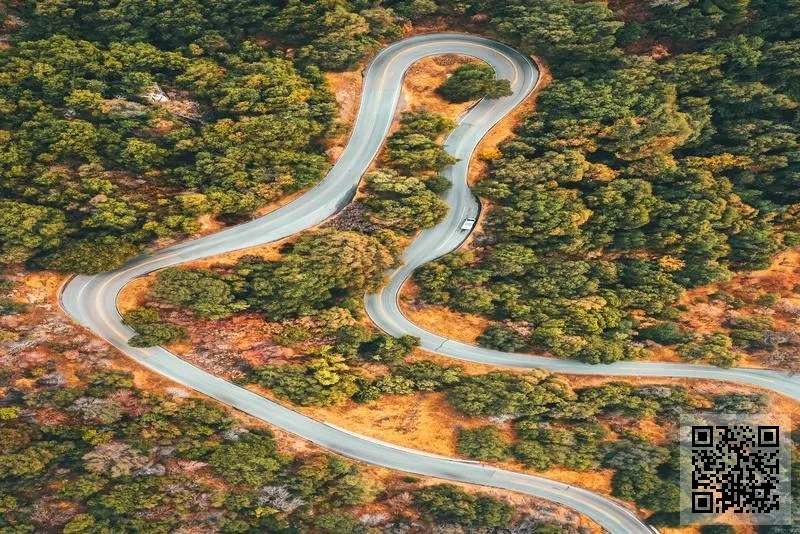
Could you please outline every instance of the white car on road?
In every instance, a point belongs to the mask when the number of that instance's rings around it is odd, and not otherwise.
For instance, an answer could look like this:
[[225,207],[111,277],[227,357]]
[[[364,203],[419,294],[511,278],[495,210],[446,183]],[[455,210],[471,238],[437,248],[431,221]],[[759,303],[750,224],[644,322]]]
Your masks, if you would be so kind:
[[461,230],[464,231],[470,231],[474,226],[476,222],[476,218],[472,217],[467,217],[461,226]]

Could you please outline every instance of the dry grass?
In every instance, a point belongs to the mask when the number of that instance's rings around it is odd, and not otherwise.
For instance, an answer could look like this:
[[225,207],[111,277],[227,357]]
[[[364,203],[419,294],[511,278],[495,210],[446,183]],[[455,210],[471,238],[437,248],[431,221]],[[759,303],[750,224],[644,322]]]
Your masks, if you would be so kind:
[[[459,428],[471,428],[489,423],[485,419],[465,417],[449,406],[442,393],[429,393],[406,397],[387,397],[376,403],[366,405],[349,402],[339,407],[298,409],[303,413],[364,435],[403,446],[449,456],[456,455],[456,437]],[[445,80],[448,72],[470,59],[458,55],[426,59],[414,66],[404,82],[403,97],[397,112],[425,109],[454,118],[458,117],[468,106],[448,104],[432,91]],[[400,305],[409,318],[422,327],[465,342],[473,342],[489,322],[483,317],[454,312],[443,307],[419,307],[412,305],[417,289],[410,283],[403,289]],[[360,95],[361,73],[346,73],[328,76],[340,107],[340,122],[352,125]],[[536,474],[610,495],[610,470],[589,473],[553,469]],[[727,383],[696,380],[654,379],[631,377],[624,380],[637,384],[658,384],[683,385],[700,394],[709,394],[753,392],[757,389]],[[530,98],[514,113],[505,118],[482,142],[477,153],[485,153],[510,136],[521,116],[535,108],[535,98]],[[231,323],[233,350],[243,352],[267,325],[261,318],[250,315]],[[191,263],[196,268],[221,263],[231,263],[244,254],[257,254],[276,260],[280,244],[276,243]],[[490,366],[457,362],[417,350],[411,359],[426,358],[450,365],[458,363],[469,373],[483,373],[497,369]],[[146,279],[126,287],[118,302],[121,307],[139,302]],[[275,430],[283,446],[298,452],[314,450],[314,446],[287,433]],[[781,412],[797,415],[800,411],[799,404],[774,393],[768,393],[771,405]],[[637,429],[659,443],[666,441],[665,429],[645,420],[637,424]],[[594,376],[572,376],[568,379],[576,387],[619,381],[620,377]],[[366,471],[389,485],[398,483],[396,474],[384,469],[368,466]],[[329,145],[329,156],[335,159],[346,141],[347,133]],[[485,163],[473,160],[470,175],[472,181],[485,172]],[[148,384],[166,388],[169,382],[144,372]],[[530,504],[531,499],[507,492],[489,491]],[[191,359],[192,345],[171,347]],[[549,81],[549,73],[541,65],[542,78],[538,90]],[[771,287],[775,282],[765,272],[759,280]],[[518,462],[505,462],[507,468],[526,471]],[[673,353],[666,351],[658,355],[660,359],[676,359]],[[795,274],[791,268],[786,268],[784,258],[776,263]],[[506,424],[503,430],[510,435],[510,426]],[[269,392],[258,390],[262,395],[272,397]],[[137,375],[137,382],[143,379],[141,370]],[[434,483],[433,479],[424,479],[424,483]],[[246,331],[251,335],[237,335]],[[397,127],[397,116],[393,128]]]
[[444,306],[423,305],[416,302],[420,290],[411,279],[402,288],[399,301],[402,312],[413,322],[424,329],[452,339],[469,343],[474,343],[477,338],[491,322],[484,317],[476,314],[468,314],[452,310]]
[[[379,403],[363,404],[348,402],[340,406],[328,408],[297,408],[300,412],[359,434],[401,446],[444,456],[459,456],[457,449],[457,437],[460,429],[480,427],[491,423],[488,419],[465,416],[454,409],[445,399],[443,393],[424,393],[411,396],[392,396],[383,398]],[[533,474],[581,487],[607,495],[611,494],[611,470],[600,470],[596,472],[581,472],[558,468],[540,472],[525,468],[522,464],[516,461],[505,461],[498,464],[511,470]],[[514,436],[509,423],[499,425],[510,440]],[[261,394],[271,396],[269,392],[259,388],[252,388]]]
[[479,62],[472,57],[461,55],[442,55],[424,58],[413,65],[408,71],[403,83],[403,111],[416,111],[422,109],[454,119],[458,118],[468,109],[472,102],[460,103],[450,103],[436,93],[436,89],[446,81],[450,73],[465,64]]
[[285,244],[294,240],[296,236],[290,236],[288,238],[258,246],[233,251],[215,256],[204,258],[180,264],[182,268],[207,268],[218,265],[232,265],[236,263],[238,259],[244,256],[254,255],[259,256],[268,261],[274,261],[280,259],[282,255],[279,251]]
[[[486,420],[463,416],[452,408],[441,393],[424,393],[411,397],[397,396],[383,398],[380,403],[364,404],[349,402],[341,406],[326,408],[316,408],[292,407],[299,412],[358,434],[396,445],[444,456],[459,456],[456,450],[456,441],[459,428],[473,428],[487,424]],[[563,469],[553,469],[542,472],[527,470],[517,461],[503,462],[502,466],[516,471],[525,472],[586,488],[610,496],[610,469],[587,474]],[[480,491],[509,499],[522,508],[544,502],[530,497],[492,488],[485,488]],[[280,402],[271,392],[256,385],[251,385],[247,388],[267,398]],[[579,521],[594,532],[596,527],[589,519],[582,517]],[[442,482],[424,476],[425,483]],[[564,507],[558,507],[560,515],[564,511]],[[458,484],[469,490],[469,485]]]
[[157,276],[154,272],[150,274],[136,279],[124,286],[117,297],[116,305],[121,314],[123,314],[132,309],[140,307],[145,303],[149,286]]
[[[199,397],[203,395],[178,385],[142,367],[112,348],[103,349],[100,341],[79,342],[81,338],[91,339],[83,328],[65,321],[57,303],[59,288],[67,277],[48,272],[34,272],[19,276],[12,296],[16,301],[29,303],[29,308],[25,313],[0,318],[1,326],[24,330],[52,321],[60,321],[67,325],[66,330],[48,334],[46,342],[26,350],[16,356],[18,363],[27,367],[42,365],[48,361],[54,361],[58,371],[64,375],[67,387],[81,387],[84,383],[80,376],[101,369],[113,369],[131,372],[136,387],[157,394]],[[516,493],[492,488],[481,488],[479,490],[514,502],[523,512],[536,513],[546,508],[553,508],[545,517],[591,527],[595,533],[601,531],[585,517],[579,517],[567,508]],[[370,483],[390,493],[402,495],[418,486],[442,483],[442,480],[420,476],[405,481],[402,473],[379,467],[356,462]],[[294,457],[325,453],[328,451],[279,428],[237,411],[231,410],[239,425],[266,428],[272,431],[282,453]],[[415,514],[407,499],[401,498],[359,507],[356,514],[382,511],[394,516]],[[222,485],[217,477],[196,473],[192,478],[221,489]],[[13,388],[29,389],[35,378],[20,378],[10,384]],[[100,359],[87,357],[82,351],[98,351],[88,345],[100,345]],[[37,419],[48,416],[50,423],[62,415],[43,412],[36,415]],[[457,484],[470,491],[476,491],[474,486]],[[80,348],[57,349],[73,346]],[[6,388],[0,388],[1,395]]]
[[[724,324],[731,315],[752,316],[765,315],[771,317],[774,323],[773,330],[780,332],[795,332],[800,330],[800,317],[787,313],[785,308],[778,306],[769,308],[760,306],[755,302],[758,296],[768,293],[779,295],[781,304],[800,306],[800,295],[793,290],[800,282],[800,249],[792,249],[777,255],[768,269],[741,273],[729,281],[707,285],[689,290],[678,303],[689,308],[681,316],[679,321],[682,327],[689,331],[704,333],[729,331]],[[764,350],[753,354],[746,354],[740,362],[739,366],[765,367],[763,359],[767,354]],[[709,298],[715,292],[723,292],[742,299],[746,305],[734,310],[730,305],[721,300]],[[656,356],[660,358],[672,354],[672,358],[677,358],[670,349],[665,349]]]
[[[473,343],[484,329],[492,322],[477,314],[468,314],[451,310],[444,306],[423,305],[416,302],[418,289],[410,279],[400,291],[400,306],[406,316],[414,322],[425,329],[452,339]],[[534,58],[540,73],[540,79],[534,91],[516,108],[497,123],[483,138],[474,152],[469,166],[468,183],[473,184],[488,173],[489,160],[499,155],[498,148],[501,143],[513,137],[515,129],[527,115],[535,111],[536,98],[541,90],[551,82],[552,77],[546,65]],[[434,89],[444,81],[442,71],[425,64],[427,72],[423,78],[424,83],[412,84],[416,87]],[[457,112],[458,108],[448,109],[445,101],[433,93],[436,101],[431,109],[443,114]],[[486,218],[482,216],[478,221],[475,229],[461,247],[469,247],[476,235],[481,232]],[[453,55],[454,69],[463,62],[476,61],[471,58]],[[488,208],[488,202],[483,198],[484,208]],[[430,61],[438,58],[429,58],[422,61]],[[419,33],[429,33],[426,28]],[[437,74],[439,78],[432,78],[433,74]],[[404,85],[404,90],[412,88]],[[446,115],[454,118],[458,115]]]
[[384,441],[437,454],[449,456],[455,452],[457,428],[479,426],[479,421],[475,421],[456,412],[444,399],[442,393],[427,393],[413,396],[393,396],[384,398],[380,402],[364,404],[349,402],[333,408],[318,408],[302,409],[309,415],[349,430]]
[[37,271],[26,273],[17,280],[24,287],[23,291],[17,293],[14,300],[27,303],[35,303],[44,302],[50,305],[58,305],[58,291],[62,284],[66,282],[69,277],[66,275],[56,273],[49,271]]
[[[452,408],[441,393],[423,393],[412,396],[386,397],[379,402],[365,405],[352,402],[333,408],[301,408],[301,412],[357,433],[383,441],[444,456],[458,456],[457,437],[460,428],[473,428],[489,424],[496,424],[510,440],[514,437],[510,423],[495,423],[486,418],[464,416]],[[557,468],[541,471],[528,470],[519,462],[512,460],[496,464],[508,469],[544,477],[587,489],[610,497],[613,471],[608,469],[586,472]],[[685,387],[694,394],[708,396],[729,393],[758,393],[759,389],[730,383],[700,380],[625,378],[630,382],[640,385],[660,384]],[[610,424],[618,424],[641,433],[656,443],[665,444],[672,439],[674,430],[649,420],[636,420],[631,418],[619,417],[608,420]],[[800,413],[800,403],[773,393],[766,393],[775,413],[784,413],[797,417]],[[620,380],[618,376],[569,376],[570,384],[576,388],[597,385]],[[469,372],[486,372],[491,366],[466,366]],[[691,528],[670,530],[683,533],[694,532]],[[444,363],[454,363],[448,360],[433,357]],[[417,357],[428,356],[419,353]]]
[[342,132],[336,137],[326,140],[326,153],[331,161],[338,159],[344,149],[356,117],[361,95],[363,75],[362,77],[362,69],[350,72],[326,73],[325,76],[330,88],[333,93],[338,106],[337,122],[342,126]]

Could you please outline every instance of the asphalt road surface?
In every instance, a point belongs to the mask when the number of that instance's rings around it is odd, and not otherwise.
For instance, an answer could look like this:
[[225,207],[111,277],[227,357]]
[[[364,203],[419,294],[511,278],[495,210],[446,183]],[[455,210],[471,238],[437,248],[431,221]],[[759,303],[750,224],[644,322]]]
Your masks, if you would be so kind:
[[366,68],[359,112],[348,145],[322,182],[298,199],[269,214],[244,224],[135,259],[116,271],[92,276],[76,276],[62,289],[61,305],[73,318],[146,367],[170,379],[328,449],[354,459],[411,473],[514,490],[558,502],[587,515],[612,533],[650,532],[635,514],[617,502],[582,489],[547,479],[503,470],[472,462],[440,457],[372,440],[305,416],[193,366],[163,348],[131,348],[126,342],[134,332],[122,324],[116,305],[117,294],[130,281],[154,271],[180,263],[279,240],[323,222],[351,201],[360,179],[379,150],[391,125],[405,72],[413,63],[427,56],[452,53],[473,56],[489,63],[501,78],[511,80],[513,95],[502,99],[481,101],[465,114],[447,140],[446,149],[461,160],[445,172],[455,184],[445,195],[451,212],[440,225],[422,233],[405,254],[406,266],[393,273],[390,285],[378,295],[367,296],[367,309],[374,321],[392,335],[411,334],[421,337],[424,348],[450,357],[494,365],[543,368],[569,373],[692,377],[731,380],[762,386],[800,398],[800,387],[792,379],[779,373],[747,369],[725,370],[702,366],[635,362],[596,366],[517,354],[508,354],[450,341],[416,327],[405,318],[397,307],[398,290],[413,269],[458,247],[467,234],[458,230],[465,217],[478,215],[479,205],[466,186],[466,173],[470,155],[483,135],[532,91],[539,77],[531,59],[504,45],[481,37],[458,34],[433,34],[402,40],[383,49]]

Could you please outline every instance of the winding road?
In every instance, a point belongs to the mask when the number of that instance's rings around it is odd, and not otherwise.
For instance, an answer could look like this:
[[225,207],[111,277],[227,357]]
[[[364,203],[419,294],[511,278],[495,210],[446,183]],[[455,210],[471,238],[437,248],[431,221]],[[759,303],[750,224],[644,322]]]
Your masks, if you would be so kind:
[[477,463],[426,454],[370,439],[310,418],[224,380],[186,362],[162,347],[134,348],[126,344],[133,332],[123,324],[115,303],[120,290],[131,281],[156,270],[189,261],[279,240],[321,223],[351,201],[361,177],[376,156],[390,128],[406,70],[418,60],[432,55],[457,54],[473,56],[490,64],[501,78],[511,80],[513,95],[502,99],[481,101],[469,110],[446,140],[446,150],[461,160],[444,172],[454,183],[445,198],[451,209],[445,221],[421,234],[406,251],[404,266],[392,272],[389,285],[378,294],[366,296],[367,311],[377,325],[393,335],[411,334],[420,337],[424,349],[449,357],[486,364],[524,368],[534,367],[569,373],[704,378],[731,380],[768,388],[800,400],[800,383],[783,373],[752,369],[721,369],[705,366],[647,362],[628,362],[599,366],[520,354],[504,353],[449,340],[415,326],[400,312],[397,297],[403,283],[415,268],[458,247],[467,235],[458,228],[465,217],[478,215],[480,206],[467,187],[466,178],[470,156],[485,133],[531,93],[538,80],[538,72],[531,59],[502,44],[481,37],[459,34],[432,34],[402,40],[382,49],[365,69],[362,96],[357,118],[344,152],[321,183],[296,200],[267,215],[244,224],[135,259],[116,271],[92,276],[75,276],[61,291],[61,305],[70,316],[144,366],[172,380],[330,450],[361,461],[416,474],[507,489],[555,501],[584,513],[611,533],[643,533],[651,530],[632,512],[617,502],[582,489],[539,477],[512,472]]

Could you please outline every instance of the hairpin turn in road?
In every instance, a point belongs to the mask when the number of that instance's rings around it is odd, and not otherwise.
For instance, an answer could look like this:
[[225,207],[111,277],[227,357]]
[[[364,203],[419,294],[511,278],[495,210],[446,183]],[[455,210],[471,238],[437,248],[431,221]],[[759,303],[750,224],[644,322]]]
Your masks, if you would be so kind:
[[538,71],[530,58],[502,44],[477,36],[444,33],[414,37],[391,44],[379,52],[364,71],[362,97],[356,122],[344,152],[322,182],[291,203],[253,221],[135,259],[116,271],[92,276],[76,276],[63,287],[60,303],[69,315],[144,366],[172,380],[337,453],[372,464],[423,475],[514,490],[564,504],[587,515],[611,533],[651,532],[647,526],[632,512],[612,499],[544,478],[503,470],[473,462],[439,457],[378,442],[317,421],[224,380],[186,362],[161,347],[135,348],[126,344],[133,332],[122,324],[116,305],[117,294],[129,282],[156,270],[189,261],[276,241],[321,223],[351,202],[360,178],[379,151],[391,125],[407,68],[422,58],[442,54],[464,54],[490,63],[500,78],[511,80],[512,96],[479,102],[466,113],[446,141],[446,150],[461,160],[444,172],[455,184],[444,196],[451,209],[444,222],[422,233],[407,250],[403,267],[391,273],[391,282],[381,293],[366,297],[367,312],[377,325],[393,335],[411,334],[421,338],[423,348],[449,357],[507,367],[537,367],[559,372],[640,376],[667,376],[732,380],[769,388],[800,399],[800,384],[782,373],[752,369],[719,369],[706,366],[645,362],[622,362],[607,367],[518,354],[509,354],[451,341],[421,329],[406,319],[397,305],[398,291],[413,269],[458,247],[470,232],[461,230],[464,220],[478,217],[480,206],[467,187],[466,178],[470,158],[481,138],[501,119],[529,95],[538,81]]

